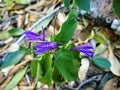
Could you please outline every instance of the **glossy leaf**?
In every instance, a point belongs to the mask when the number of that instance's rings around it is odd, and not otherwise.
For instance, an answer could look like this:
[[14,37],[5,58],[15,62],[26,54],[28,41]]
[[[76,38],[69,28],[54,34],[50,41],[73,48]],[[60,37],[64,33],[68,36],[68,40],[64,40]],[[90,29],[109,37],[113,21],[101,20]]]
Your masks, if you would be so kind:
[[64,5],[67,7],[69,7],[70,3],[70,0],[64,0]]
[[0,69],[2,69],[9,66],[14,65],[21,61],[24,56],[26,52],[22,50],[18,50],[18,51],[10,53],[11,54],[8,54],[2,63],[0,67]]
[[67,17],[65,21],[62,25],[60,29],[58,34],[55,36],[55,40],[57,43],[61,43],[66,44],[72,37],[76,28],[78,23],[76,19],[76,18],[78,14],[76,10],[71,10],[71,11]]
[[26,67],[18,71],[12,79],[5,88],[4,90],[13,90],[13,87],[14,89],[17,84],[18,84],[25,74],[27,70],[27,65]]
[[74,57],[71,51],[67,50],[60,50],[62,51],[58,51],[55,55],[55,57],[54,64],[57,69],[60,73],[66,80],[71,81],[76,80],[78,75],[77,72],[78,74],[78,68],[75,62],[74,61]]
[[107,59],[100,56],[97,56],[93,58],[93,61],[98,67],[103,68],[110,68],[111,64],[110,63],[108,59],[107,61]]
[[83,10],[88,11],[90,10],[90,0],[75,0],[78,7]]
[[23,34],[24,32],[24,30],[20,28],[12,28],[14,29],[10,29],[9,32],[12,36],[19,36]]
[[120,18],[120,0],[113,0],[113,7],[114,11],[119,18]]

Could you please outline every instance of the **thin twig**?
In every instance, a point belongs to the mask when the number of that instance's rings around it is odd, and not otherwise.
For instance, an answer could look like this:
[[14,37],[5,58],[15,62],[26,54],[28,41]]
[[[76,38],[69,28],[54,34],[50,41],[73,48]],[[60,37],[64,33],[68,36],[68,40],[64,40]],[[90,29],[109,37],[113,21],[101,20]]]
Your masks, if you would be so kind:
[[104,75],[98,75],[94,76],[83,82],[76,88],[76,90],[80,90],[82,86],[88,83],[95,81],[99,81],[102,77]]

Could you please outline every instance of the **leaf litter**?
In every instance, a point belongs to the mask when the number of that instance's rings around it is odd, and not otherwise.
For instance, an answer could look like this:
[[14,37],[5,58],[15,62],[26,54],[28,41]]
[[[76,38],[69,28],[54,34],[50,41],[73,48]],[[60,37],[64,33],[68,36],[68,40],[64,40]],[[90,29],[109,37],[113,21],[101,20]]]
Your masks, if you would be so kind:
[[[90,89],[95,90],[100,84],[101,80],[103,80],[104,84],[101,84],[102,89],[100,90],[119,90],[120,86],[118,82],[120,82],[119,80],[120,72],[120,64],[119,66],[120,53],[119,55],[120,50],[119,43],[115,43],[119,40],[119,36],[114,33],[109,27],[101,26],[95,26],[95,23],[87,18],[82,16],[83,17],[79,16],[78,19],[79,23],[72,39],[72,43],[73,42],[78,45],[85,42],[93,40],[92,45],[94,43],[95,53],[96,55],[100,55],[108,59],[112,65],[110,69],[102,69],[93,64],[92,61],[82,60],[80,68],[78,74],[79,79],[77,81],[69,82],[58,85],[55,83],[51,83],[55,85],[49,87],[42,83],[37,84],[37,90],[54,90],[52,89],[59,90],[72,90],[77,89],[77,90],[81,89],[90,90]],[[3,2],[0,3],[0,14],[1,12],[0,21],[0,33],[1,31],[0,38],[0,68],[3,64],[4,59],[8,57],[10,51],[11,52],[16,51],[21,44],[23,45],[28,45],[28,43],[24,41],[24,40],[20,42],[21,43],[16,45],[19,45],[17,46],[12,45],[22,36],[23,30],[25,31],[29,29],[32,25],[38,21],[38,19],[43,18],[51,12],[56,8],[61,6],[62,0],[45,0],[47,1],[41,0],[25,0],[26,2],[23,0],[17,1],[19,0],[14,0],[17,2],[15,2],[10,5]],[[30,55],[25,55],[16,63],[10,62],[13,64],[15,64],[10,67],[6,68],[5,72],[4,73],[1,69],[0,74],[0,90],[1,90],[6,87],[8,90],[8,87],[14,87],[15,90],[34,90],[35,86],[35,79],[31,76],[30,69],[29,67],[30,63],[35,56],[32,54],[28,54]],[[44,26],[46,30],[46,35],[49,36],[56,34],[61,26],[63,24],[68,12],[69,12],[69,9],[64,9],[60,8],[55,14],[50,16],[44,20],[32,29],[36,32],[40,32],[41,28],[41,26]],[[17,75],[19,76],[20,71],[22,73],[23,77],[20,74],[21,78],[18,82],[14,80],[14,78],[18,78]],[[112,71],[111,77],[105,81],[104,76],[107,74],[111,73]],[[11,59],[15,59],[15,55],[14,57],[10,57]],[[91,32],[94,32],[94,36],[93,34],[91,36]],[[24,70],[25,69],[24,73],[20,70]],[[2,44],[3,41],[6,44]],[[28,66],[27,70],[25,67]],[[96,35],[98,36],[96,38],[95,35]],[[8,64],[5,65],[9,65],[9,62]],[[11,84],[14,83],[15,81],[15,84]],[[24,29],[22,30],[19,29]]]

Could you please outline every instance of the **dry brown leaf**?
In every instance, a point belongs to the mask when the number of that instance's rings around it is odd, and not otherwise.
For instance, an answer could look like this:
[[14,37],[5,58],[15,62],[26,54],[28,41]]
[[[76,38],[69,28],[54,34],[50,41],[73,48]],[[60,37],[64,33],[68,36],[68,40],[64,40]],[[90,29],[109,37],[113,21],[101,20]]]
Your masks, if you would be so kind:
[[28,18],[29,16],[28,20],[29,18],[29,21],[36,22],[37,20],[43,16],[43,15],[40,14],[36,12],[35,14],[35,12],[31,12],[29,15]]
[[19,86],[19,90],[34,90],[34,86]]
[[51,25],[50,25],[47,30],[47,36],[51,36],[55,34],[53,33],[57,33],[57,30]]
[[118,78],[116,77],[111,79],[104,85],[104,86],[102,90],[117,90]]
[[32,10],[39,9],[43,8],[43,4],[44,6],[46,1],[44,0],[40,0],[40,2],[36,4],[28,6],[29,7],[25,8],[25,11],[30,11],[32,8]]
[[4,75],[4,73],[0,71],[0,80]]
[[109,54],[108,58],[111,64],[111,65],[110,69],[112,73],[118,76],[120,76],[120,64],[117,58],[114,56],[111,46],[109,46]]
[[18,86],[17,86],[13,89],[11,90],[19,90]]
[[20,15],[16,18],[17,22],[17,27],[23,28],[24,26],[25,16]]
[[83,58],[81,61],[81,65],[79,71],[78,72],[78,76],[81,82],[85,79],[88,69],[90,64],[88,59],[87,58]]
[[17,10],[12,13],[16,14],[24,14],[26,12],[23,10]]
[[120,90],[120,87],[118,87],[117,90]]
[[59,26],[60,27],[62,25],[66,18],[66,16],[63,12],[59,12],[57,18]]

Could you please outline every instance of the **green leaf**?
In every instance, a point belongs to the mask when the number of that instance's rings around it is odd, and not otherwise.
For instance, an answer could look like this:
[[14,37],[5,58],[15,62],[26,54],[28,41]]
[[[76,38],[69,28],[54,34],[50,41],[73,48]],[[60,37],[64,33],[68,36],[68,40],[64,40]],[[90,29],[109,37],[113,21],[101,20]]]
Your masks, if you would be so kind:
[[[71,50],[72,54],[73,54],[75,59],[79,59],[79,54],[80,52],[76,50]],[[68,43],[68,45],[67,43],[65,48],[68,49],[74,48],[76,46],[72,43]]]
[[49,87],[51,85],[52,77],[52,56],[53,55],[49,54],[50,55],[47,54],[43,55],[41,60],[40,61],[41,68],[43,72],[42,77],[39,81],[48,85]]
[[64,5],[67,7],[69,7],[70,3],[70,0],[64,0]]
[[11,35],[10,36],[9,32],[5,31],[4,32],[0,32],[0,40],[4,40],[8,39]]
[[76,28],[78,23],[76,19],[76,18],[78,14],[76,10],[71,10],[71,11],[67,17],[65,21],[62,25],[60,29],[58,34],[55,36],[55,40],[57,43],[61,43],[66,44],[72,37]]
[[33,54],[34,53],[34,49],[32,49],[26,46],[20,46],[20,48],[18,49],[26,51],[26,54]]
[[98,67],[103,68],[110,68],[111,64],[110,63],[108,59],[107,61],[107,59],[100,56],[97,56],[93,58],[93,61]]
[[46,54],[41,56],[41,60],[36,60],[32,61],[31,65],[31,69],[32,77],[33,75],[36,79],[36,80],[46,84],[49,86],[51,85],[52,77],[52,55],[48,54],[50,55]]
[[40,61],[38,60],[33,60],[31,63],[30,67],[32,76],[38,79],[36,80],[38,81],[41,77],[42,79],[42,75],[43,73],[41,68]]
[[120,18],[120,0],[113,0],[113,7],[114,11],[119,18]]
[[95,48],[95,54],[93,55],[98,55],[104,53],[107,48],[107,45],[101,44],[99,46]]
[[55,55],[55,57],[54,64],[57,69],[66,80],[71,81],[76,80],[78,75],[78,68],[74,61],[74,57],[71,51],[67,50],[60,50],[62,51],[58,51]]
[[89,24],[85,18],[84,17],[82,18],[84,26],[87,27]]
[[78,7],[83,10],[88,11],[90,10],[90,0],[75,0]]
[[109,42],[109,40],[100,32],[96,30],[94,34],[94,39],[98,42],[102,44],[108,44]]
[[13,0],[18,4],[30,4],[31,1],[29,0]]
[[13,90],[13,87],[14,89],[17,84],[18,84],[25,74],[27,70],[27,65],[26,67],[18,71],[12,79],[5,88],[4,90]]
[[4,0],[5,3],[10,5],[12,2],[13,4],[13,0]]
[[18,50],[18,51],[10,53],[11,54],[8,54],[2,63],[0,67],[0,70],[6,67],[17,64],[19,61],[20,63],[20,61],[24,56],[26,52],[22,50]]
[[61,74],[60,73],[57,69],[58,68],[54,67],[53,72],[52,78],[54,82],[59,84],[65,81]]
[[20,28],[12,28],[14,29],[10,29],[9,32],[12,36],[19,36],[23,34],[24,32],[24,30]]

